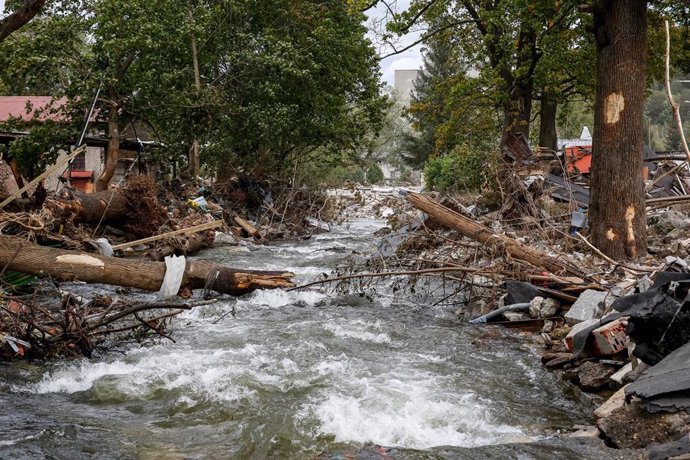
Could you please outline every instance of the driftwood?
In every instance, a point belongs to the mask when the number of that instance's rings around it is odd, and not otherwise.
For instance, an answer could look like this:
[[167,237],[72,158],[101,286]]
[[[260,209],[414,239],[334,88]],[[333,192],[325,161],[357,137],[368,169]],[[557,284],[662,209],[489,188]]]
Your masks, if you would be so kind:
[[65,219],[73,215],[75,222],[81,222],[97,224],[102,221],[104,222],[118,220],[123,220],[128,218],[128,201],[124,195],[118,190],[112,190],[87,194],[81,192],[62,189],[58,194],[47,200],[44,205],[56,219]]
[[[18,238],[10,237],[0,237],[0,260],[6,264],[6,269],[37,275],[46,275],[65,281],[78,280],[91,283],[101,283],[156,291],[160,289],[166,270],[165,263],[123,259],[108,257],[76,251],[71,251],[39,246]],[[263,271],[236,269],[205,261],[187,260],[182,286],[192,289],[202,288],[233,295],[241,295],[257,289],[285,288],[294,286],[291,280],[294,275],[289,272]]]
[[224,221],[220,220],[215,221],[209,222],[195,226],[172,231],[159,235],[154,236],[113,246],[113,250],[117,250],[139,245],[140,244],[146,244],[177,235],[191,235],[200,232],[224,226]]
[[536,267],[541,267],[552,273],[557,275],[566,273],[578,277],[583,277],[582,271],[568,263],[555,258],[504,235],[497,235],[489,228],[444,206],[425,196],[415,193],[408,193],[405,198],[416,208],[424,212],[438,222],[449,228],[456,230],[465,236],[492,248],[503,249],[514,258],[531,264]]
[[248,222],[238,216],[234,216],[234,221],[245,231],[251,236],[257,240],[261,240],[262,236],[258,230],[252,225]]

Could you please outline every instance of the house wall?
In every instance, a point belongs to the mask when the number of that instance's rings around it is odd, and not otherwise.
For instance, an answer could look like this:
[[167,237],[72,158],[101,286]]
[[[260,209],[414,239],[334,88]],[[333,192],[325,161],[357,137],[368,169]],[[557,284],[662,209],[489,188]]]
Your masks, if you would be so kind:
[[[85,157],[85,171],[94,171],[94,176],[97,176],[100,172],[102,168],[102,162],[101,153],[103,149],[100,147],[94,147],[90,146],[86,148]],[[59,177],[64,173],[66,166],[61,168],[55,173],[51,175],[44,181],[44,185],[49,192],[57,190],[59,183]],[[69,155],[65,152],[61,152],[58,158],[58,161]]]

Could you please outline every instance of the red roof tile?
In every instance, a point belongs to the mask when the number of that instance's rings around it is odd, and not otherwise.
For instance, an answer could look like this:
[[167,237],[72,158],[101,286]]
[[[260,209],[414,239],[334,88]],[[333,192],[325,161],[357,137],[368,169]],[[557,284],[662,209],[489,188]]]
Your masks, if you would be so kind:
[[[31,121],[36,110],[46,108],[53,99],[51,96],[0,96],[0,122],[5,122],[14,117],[20,117],[25,121]],[[62,119],[58,114],[52,113],[43,113],[39,119],[44,120],[48,119],[58,121]],[[62,98],[57,100],[53,103],[53,108],[60,107],[66,103],[66,99]],[[31,111],[27,114],[27,102],[31,107]]]

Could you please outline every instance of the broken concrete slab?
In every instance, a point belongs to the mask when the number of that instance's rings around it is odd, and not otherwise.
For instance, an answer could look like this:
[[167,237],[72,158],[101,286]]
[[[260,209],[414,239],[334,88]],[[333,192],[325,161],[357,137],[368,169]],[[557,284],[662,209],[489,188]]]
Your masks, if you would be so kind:
[[610,378],[613,382],[619,385],[624,385],[624,379],[630,375],[633,371],[633,367],[632,362],[630,362],[613,374]]
[[581,293],[578,299],[564,316],[566,323],[571,325],[601,317],[604,311],[604,302],[609,293],[605,292],[588,289]]
[[609,415],[597,420],[597,425],[602,432],[604,437],[616,448],[643,448],[653,443],[664,443],[672,441],[687,433],[690,429],[690,415],[684,411],[673,413],[659,413],[651,414],[642,409],[637,400],[613,410]]
[[621,388],[593,412],[594,415],[597,419],[606,417],[612,414],[616,410],[624,406],[625,404],[625,388]]

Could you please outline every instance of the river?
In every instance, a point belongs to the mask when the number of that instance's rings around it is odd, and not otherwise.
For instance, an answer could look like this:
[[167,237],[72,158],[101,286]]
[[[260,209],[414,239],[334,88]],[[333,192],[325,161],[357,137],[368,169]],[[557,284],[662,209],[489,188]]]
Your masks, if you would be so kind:
[[[100,357],[43,364],[2,364],[0,368],[0,458],[101,458],[105,459],[248,458],[339,458],[362,449],[378,456],[370,444],[397,447],[400,456],[437,455],[437,446],[473,447],[547,439],[577,423],[589,422],[593,404],[541,367],[537,354],[526,347],[524,337],[500,329],[462,324],[453,312],[459,306],[438,307],[385,288],[376,295],[336,294],[332,290],[264,291],[192,310],[174,319],[173,343],[164,339],[146,345],[124,344]],[[233,266],[294,271],[302,283],[330,271],[353,251],[364,257],[374,253],[374,232],[383,222],[360,219],[305,241],[258,246],[222,247],[201,255]],[[95,287],[75,284],[69,288],[85,295]],[[555,450],[548,448],[542,456],[524,458],[548,458]]]

